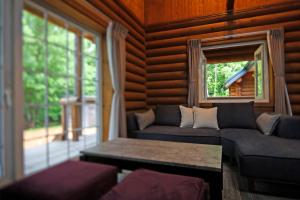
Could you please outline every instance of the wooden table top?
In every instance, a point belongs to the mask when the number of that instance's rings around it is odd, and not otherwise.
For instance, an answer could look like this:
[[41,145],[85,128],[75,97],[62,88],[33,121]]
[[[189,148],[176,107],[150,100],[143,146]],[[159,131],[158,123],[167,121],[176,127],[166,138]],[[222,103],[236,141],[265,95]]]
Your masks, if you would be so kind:
[[87,149],[81,152],[83,155],[117,159],[135,161],[168,165],[192,168],[206,170],[214,171],[218,171],[218,172],[222,170],[222,146],[218,145],[197,144],[189,143],[173,142],[153,140],[147,140],[123,138],[119,138],[114,140],[102,143],[92,148]]

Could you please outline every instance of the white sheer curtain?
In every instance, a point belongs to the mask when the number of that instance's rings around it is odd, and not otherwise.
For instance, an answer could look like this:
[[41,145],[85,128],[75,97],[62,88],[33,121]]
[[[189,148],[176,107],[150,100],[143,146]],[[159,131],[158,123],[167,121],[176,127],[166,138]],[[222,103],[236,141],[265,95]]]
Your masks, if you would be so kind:
[[292,111],[290,103],[289,97],[285,80],[285,62],[284,41],[284,30],[282,29],[274,29],[276,30],[272,30],[268,31],[268,36],[267,36],[269,52],[270,57],[273,68],[275,80],[275,112],[285,114],[292,115]]
[[188,106],[190,107],[194,106],[198,106],[199,102],[199,94],[200,90],[199,85],[199,74],[202,75],[202,66],[205,61],[205,57],[201,49],[201,41],[198,39],[193,39],[188,41],[188,65],[189,73],[188,94]]
[[120,137],[127,137],[126,115],[124,94],[125,86],[126,59],[126,41],[125,39],[128,33],[128,30],[120,24],[115,22],[110,22],[107,31],[107,40],[108,58],[109,66],[114,94],[113,94],[111,110],[109,128],[109,140],[111,140]]

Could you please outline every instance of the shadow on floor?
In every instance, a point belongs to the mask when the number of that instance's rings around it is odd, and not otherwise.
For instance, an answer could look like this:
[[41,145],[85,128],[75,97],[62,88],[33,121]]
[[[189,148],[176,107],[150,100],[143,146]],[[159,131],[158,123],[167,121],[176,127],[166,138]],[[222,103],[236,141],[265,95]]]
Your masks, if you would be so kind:
[[[300,199],[300,194],[299,187],[294,186],[290,185],[282,185],[257,182],[256,185],[256,193],[252,193],[248,192],[248,187],[246,179],[239,176],[237,170],[235,166],[225,161],[223,168],[223,200],[289,200]],[[288,198],[283,196],[288,196]]]

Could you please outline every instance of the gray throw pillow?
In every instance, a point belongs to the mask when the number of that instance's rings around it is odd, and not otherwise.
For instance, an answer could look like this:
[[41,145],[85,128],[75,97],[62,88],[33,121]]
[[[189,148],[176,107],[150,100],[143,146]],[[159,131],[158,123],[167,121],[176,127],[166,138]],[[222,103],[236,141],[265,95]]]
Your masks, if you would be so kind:
[[256,122],[259,129],[263,134],[268,135],[272,135],[273,131],[274,133],[275,128],[278,123],[280,118],[280,114],[273,114],[263,113],[257,118]]
[[155,115],[152,109],[149,110],[143,113],[135,113],[136,118],[138,123],[139,129],[142,130],[148,126],[154,123],[155,119]]

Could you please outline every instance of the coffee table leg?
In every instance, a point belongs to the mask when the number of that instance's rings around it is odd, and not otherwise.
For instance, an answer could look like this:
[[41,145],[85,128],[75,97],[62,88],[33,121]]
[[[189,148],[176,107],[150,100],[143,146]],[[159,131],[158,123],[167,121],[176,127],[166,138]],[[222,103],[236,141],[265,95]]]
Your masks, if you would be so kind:
[[209,184],[209,188],[210,198],[212,200],[222,200],[223,181],[222,173],[223,172],[218,172],[220,173],[214,173],[209,175],[211,176],[206,177],[205,181]]
[[222,200],[222,184],[220,184],[216,182],[212,183],[210,183],[210,194],[211,200]]

